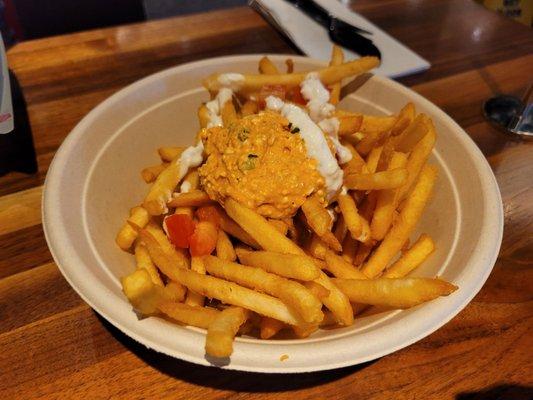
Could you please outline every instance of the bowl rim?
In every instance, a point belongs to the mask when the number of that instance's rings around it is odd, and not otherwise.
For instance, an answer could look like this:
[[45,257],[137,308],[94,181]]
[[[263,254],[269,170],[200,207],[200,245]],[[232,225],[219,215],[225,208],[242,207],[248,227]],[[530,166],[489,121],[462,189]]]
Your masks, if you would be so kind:
[[[45,179],[41,207],[44,234],[54,261],[67,281],[86,303],[111,324],[138,342],[152,349],[176,358],[202,365],[214,365],[196,357],[181,353],[177,355],[175,350],[166,347],[129,329],[109,315],[107,311],[85,293],[81,284],[69,275],[68,260],[73,249],[66,250],[61,230],[56,228],[54,221],[62,216],[57,208],[59,191],[62,181],[62,169],[70,153],[74,150],[76,142],[85,132],[90,123],[99,117],[100,112],[118,102],[124,97],[147,84],[165,77],[215,63],[221,64],[231,62],[257,61],[266,54],[249,54],[232,56],[216,57],[179,65],[155,73],[136,81],[113,94],[95,107],[72,129],[55,154]],[[347,358],[342,361],[301,367],[293,367],[280,363],[279,368],[265,367],[241,364],[229,364],[223,368],[252,372],[275,373],[299,373],[334,369],[358,364],[376,359],[410,345],[430,334],[440,328],[460,312],[480,290],[490,274],[498,256],[503,234],[503,208],[500,191],[495,177],[484,155],[467,133],[449,116],[445,112],[428,100],[411,89],[385,77],[375,75],[371,78],[389,86],[432,110],[450,129],[468,150],[477,168],[486,206],[491,211],[486,213],[497,228],[487,229],[489,222],[488,217],[483,220],[480,230],[490,244],[485,246],[484,256],[477,256],[477,263],[483,263],[483,272],[471,286],[467,295],[463,295],[460,301],[452,302],[453,307],[436,323],[432,324],[411,337],[381,351],[355,360]],[[267,54],[274,61],[290,57],[297,62],[304,61],[325,66],[325,62],[302,56],[279,54]]]

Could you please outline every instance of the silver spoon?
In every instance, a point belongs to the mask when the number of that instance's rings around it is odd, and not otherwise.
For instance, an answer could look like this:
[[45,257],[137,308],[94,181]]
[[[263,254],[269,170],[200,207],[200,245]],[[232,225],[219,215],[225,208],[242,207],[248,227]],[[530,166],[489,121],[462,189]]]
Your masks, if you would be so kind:
[[498,95],[487,100],[483,105],[483,112],[486,119],[505,131],[520,138],[533,138],[533,103],[529,101],[533,93],[533,85],[530,85],[523,99],[509,95]]

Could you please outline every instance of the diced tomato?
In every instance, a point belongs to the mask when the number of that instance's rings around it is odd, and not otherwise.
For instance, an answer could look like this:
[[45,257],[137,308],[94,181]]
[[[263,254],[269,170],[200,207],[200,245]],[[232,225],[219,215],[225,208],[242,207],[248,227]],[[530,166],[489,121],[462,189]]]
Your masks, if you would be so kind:
[[296,104],[305,105],[306,101],[301,94],[300,87],[298,86],[292,88],[288,91],[287,96],[288,100],[289,100]]
[[218,229],[221,224],[221,216],[224,211],[222,210],[220,206],[216,205],[209,206],[204,206],[197,209],[195,214],[199,221],[208,221],[212,223]]
[[208,221],[200,221],[196,226],[196,228],[193,234],[190,238],[190,246],[189,248],[191,256],[200,256],[207,255],[212,253],[216,246],[218,235],[218,231],[214,224]]
[[281,85],[263,85],[258,95],[258,103],[260,109],[264,109],[266,105],[266,98],[270,96],[274,96],[279,98],[285,101],[286,94],[286,90],[285,86]]
[[184,214],[175,214],[165,218],[164,223],[165,229],[170,240],[176,247],[183,248],[188,248],[190,239],[193,234],[195,230],[195,223],[192,218],[188,215]]

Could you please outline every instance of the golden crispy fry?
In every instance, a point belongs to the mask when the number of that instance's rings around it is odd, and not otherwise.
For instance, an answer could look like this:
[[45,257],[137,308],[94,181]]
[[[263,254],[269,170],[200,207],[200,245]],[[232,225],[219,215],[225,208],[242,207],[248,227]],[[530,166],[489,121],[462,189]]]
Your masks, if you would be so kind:
[[239,260],[243,264],[264,269],[266,271],[283,277],[305,281],[310,281],[319,278],[320,270],[309,256],[301,255],[285,254],[267,251],[250,251],[240,248],[236,249]]
[[396,122],[397,118],[394,116],[383,116],[363,115],[362,123],[359,131],[363,133],[376,132],[380,133],[389,131],[393,127]]
[[383,276],[387,278],[398,278],[406,276],[424,262],[427,258],[435,249],[435,245],[431,237],[423,233],[416,242],[406,251],[402,255],[397,261],[386,270]]
[[190,169],[188,173],[184,176],[183,182],[187,184],[189,186],[189,190],[188,191],[194,190],[198,190],[200,185],[200,181],[199,174],[197,168],[193,169]]
[[210,199],[208,195],[204,191],[200,190],[192,190],[185,193],[174,193],[172,197],[168,202],[167,205],[171,207],[198,207],[207,205],[214,204],[214,201]]
[[265,56],[260,59],[259,64],[259,71],[261,74],[270,75],[274,75],[279,74],[279,70],[267,56]]
[[345,146],[351,151],[352,157],[350,161],[342,166],[345,174],[358,173],[366,173],[368,172],[366,164],[364,160],[350,143],[346,143]]
[[163,231],[160,227],[151,223],[139,232],[139,237],[142,243],[146,246],[151,258],[161,272],[171,278],[172,270],[179,268],[189,268],[189,260],[184,250],[182,249],[177,249],[172,245]]
[[332,280],[336,286],[349,297],[350,301],[360,303],[381,306],[393,307],[403,309],[412,307],[424,302],[432,300],[440,296],[446,296],[454,292],[457,288],[456,286],[440,279],[418,278],[382,278],[361,280],[357,279],[339,279],[337,278]]
[[158,153],[161,158],[162,162],[170,162],[177,158],[181,156],[181,155],[185,149],[185,147],[177,146],[168,146],[166,147],[162,147],[158,148]]
[[357,143],[355,147],[357,152],[362,155],[365,156],[369,155],[373,148],[377,147],[379,142],[386,133],[386,131],[374,132],[372,131],[365,134],[361,140]]
[[275,219],[268,219],[268,222],[273,226],[282,234],[285,236],[287,235],[288,228],[289,228],[287,224],[284,221]]
[[345,177],[345,185],[348,189],[363,190],[378,190],[398,188],[406,183],[408,178],[408,172],[406,168],[397,168],[390,170],[366,174],[350,174]]
[[371,241],[367,243],[360,243],[357,249],[357,251],[355,255],[353,260],[353,264],[358,267],[364,263],[374,248],[375,244],[375,241]]
[[232,100],[229,100],[224,103],[221,109],[221,116],[224,126],[229,126],[230,124],[238,119],[237,113],[234,105]]
[[414,147],[427,133],[430,129],[431,120],[424,114],[419,114],[409,126],[400,135],[396,137],[395,149],[398,151],[409,153]]
[[180,323],[201,328],[207,329],[213,322],[221,312],[212,308],[193,306],[181,303],[167,301],[163,301],[158,307],[161,312],[172,319]]
[[[345,78],[354,76],[368,71],[379,64],[379,60],[375,57],[363,57],[356,60],[336,66],[330,66],[316,71],[321,82],[325,85],[329,85],[340,81]],[[258,75],[244,74],[242,81],[237,82],[240,92],[248,92],[260,90],[262,86],[269,85],[285,85],[289,87],[299,86],[308,74],[308,72],[303,73],[280,74],[272,75]],[[203,80],[203,85],[210,91],[218,91],[222,86],[220,79],[220,74],[214,74]]]
[[341,245],[331,231],[333,221],[329,213],[316,197],[308,197],[301,207],[306,219],[308,225],[322,240],[325,243],[336,251],[341,251],[342,249]]
[[189,216],[192,218],[194,214],[193,207],[187,207],[183,206],[185,207],[176,207],[174,210],[174,214],[184,214]]
[[408,102],[402,109],[399,114],[397,119],[394,124],[395,125],[391,128],[390,135],[392,136],[396,136],[400,134],[411,124],[415,117],[415,108],[412,102]]
[[123,291],[126,296],[135,309],[143,314],[148,315],[156,313],[159,305],[163,298],[163,288],[154,284],[148,272],[144,269],[139,269],[131,274],[122,278],[121,280]]
[[342,257],[348,262],[353,264],[354,262],[355,256],[357,252],[358,244],[358,242],[349,235],[346,235],[342,244]]
[[256,114],[258,111],[258,105],[256,101],[251,100],[247,100],[242,106],[240,110],[242,116],[244,117],[250,115]]
[[171,162],[167,168],[161,172],[154,183],[151,187],[143,203],[143,207],[152,215],[160,215],[168,212],[167,203],[170,200],[172,192],[178,184],[180,180],[179,173],[179,158],[177,158]]
[[181,302],[185,299],[187,292],[186,288],[180,284],[172,281],[170,281],[165,285],[163,294],[166,300],[174,302]]
[[363,120],[363,116],[361,115],[340,113],[339,111],[334,113],[335,117],[339,120],[339,126],[338,135],[344,138],[348,138],[348,136],[352,135],[359,131]]
[[337,240],[341,243],[343,242],[346,235],[348,231],[344,218],[341,213],[337,218],[333,232],[334,235]]
[[230,261],[235,261],[237,257],[234,247],[226,233],[221,229],[218,234],[217,242],[216,247],[216,252],[217,256],[223,260]]
[[135,246],[135,255],[136,265],[137,269],[145,269],[149,274],[154,284],[158,285],[162,287],[164,286],[163,282],[156,267],[151,259],[148,251],[143,243],[137,242]]
[[[192,306],[201,307],[204,305],[205,297],[192,290],[188,290],[187,295],[185,301],[186,304]],[[202,258],[197,256],[193,256],[195,257],[191,257],[191,270],[201,274],[205,275],[206,271],[204,263]]]
[[225,206],[227,214],[251,236],[256,240],[263,249],[282,253],[293,254],[304,254],[303,250],[290,240],[279,232],[263,217],[254,211],[247,208],[234,200],[230,198],[225,201]]
[[201,129],[207,128],[208,125],[210,121],[209,112],[205,104],[202,104],[199,108],[197,113],[198,121],[199,119],[199,124]]
[[412,232],[420,218],[423,211],[432,191],[437,175],[437,171],[435,167],[429,166],[425,166],[420,174],[418,181],[411,195],[409,196],[396,224],[391,228],[379,246],[364,266],[363,271],[368,277],[376,277],[385,269],[387,265],[394,256],[401,248]]
[[335,277],[339,278],[350,279],[366,279],[365,275],[353,265],[347,262],[340,256],[328,250],[326,253],[326,257],[325,259],[328,271],[332,273]]
[[[341,65],[344,60],[344,55],[342,49],[337,45],[333,45],[331,57],[330,66]],[[329,103],[336,105],[340,100],[341,81],[331,84],[330,98]]]
[[210,256],[205,256],[204,259],[206,270],[212,275],[231,281],[252,289],[259,290],[278,298],[298,312],[302,316],[303,320],[309,323],[318,323],[323,318],[323,314],[321,310],[322,304],[317,298],[302,285],[294,281],[289,280],[267,272],[260,268],[252,267],[247,266],[222,260],[216,257]]
[[[385,235],[388,231],[392,223],[394,211],[398,205],[400,188],[384,190],[378,191],[376,205],[370,227],[372,239],[379,241],[383,239]],[[406,167],[407,157],[404,153],[395,152],[389,165],[389,170]]]
[[407,162],[406,167],[408,171],[408,179],[405,185],[402,186],[399,193],[399,200],[404,199],[406,195],[410,192],[417,179],[422,168],[427,161],[435,144],[436,138],[436,133],[431,123],[429,132],[415,145],[415,146],[409,156]]
[[316,234],[313,234],[313,235],[307,246],[307,252],[312,256],[318,259],[319,259],[323,260],[325,257],[325,253],[328,248],[327,244],[322,241]]
[[335,316],[340,325],[349,326],[353,324],[353,309],[346,295],[339,290],[327,276],[324,272],[320,271],[320,277],[314,281],[329,291],[329,295],[321,300],[324,304]]
[[157,177],[168,165],[168,163],[163,163],[144,168],[141,172],[141,176],[143,180],[147,183],[151,183],[155,181]]
[[320,325],[314,325],[310,324],[312,325],[297,326],[293,326],[291,327],[298,338],[306,338],[310,336],[313,333],[318,330],[319,326]]
[[349,194],[340,194],[338,197],[338,204],[347,227],[352,237],[358,241],[365,242],[370,238],[370,230],[368,222],[359,214],[354,200]]
[[233,342],[234,338],[242,324],[245,322],[249,314],[249,311],[239,307],[229,307],[218,314],[208,328],[205,345],[206,354],[216,357],[229,357],[233,351]]
[[139,206],[140,207],[135,207],[130,211],[130,216],[117,235],[115,240],[118,246],[123,250],[128,251],[137,237],[138,235],[137,231],[133,226],[142,228],[149,222],[150,216],[144,208]]
[[323,299],[328,297],[330,293],[330,291],[328,290],[323,286],[313,281],[306,281],[308,282],[303,282],[304,286],[319,299],[322,301]]
[[383,148],[382,146],[378,146],[373,148],[368,155],[366,161],[367,173],[372,173],[376,172],[377,167]]
[[172,273],[171,279],[175,280],[190,289],[204,296],[217,299],[225,303],[245,308],[264,316],[268,316],[279,320],[291,325],[303,324],[303,321],[297,312],[286,306],[280,299],[246,288],[235,283],[207,275],[203,275],[192,271],[180,268],[176,268]]
[[269,339],[274,336],[287,325],[282,322],[277,320],[269,317],[262,317],[260,321],[260,335],[261,339]]

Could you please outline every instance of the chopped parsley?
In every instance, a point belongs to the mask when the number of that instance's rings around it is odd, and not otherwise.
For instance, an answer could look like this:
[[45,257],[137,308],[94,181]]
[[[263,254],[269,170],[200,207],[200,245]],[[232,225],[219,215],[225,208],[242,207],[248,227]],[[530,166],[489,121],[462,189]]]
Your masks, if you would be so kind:
[[293,128],[289,131],[293,134],[299,133],[300,132],[300,128],[299,127],[295,127]]
[[255,164],[256,160],[258,157],[258,155],[251,153],[249,155],[248,153],[247,159],[242,165],[241,170],[245,171],[247,170],[251,170],[255,168]]

